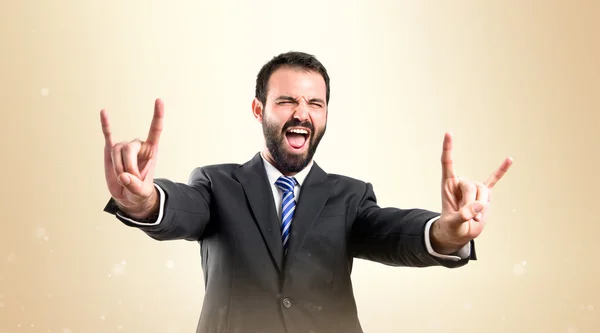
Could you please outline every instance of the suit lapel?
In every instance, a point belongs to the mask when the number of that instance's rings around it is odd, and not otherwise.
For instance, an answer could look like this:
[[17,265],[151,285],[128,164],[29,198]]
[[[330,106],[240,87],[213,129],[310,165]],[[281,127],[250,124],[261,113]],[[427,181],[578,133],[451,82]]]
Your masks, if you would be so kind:
[[254,217],[274,261],[281,271],[283,263],[283,250],[280,229],[280,224],[277,217],[272,190],[269,183],[260,153],[258,153],[248,162],[235,171],[235,175],[243,188],[252,211]]
[[291,227],[290,245],[289,246],[287,257],[291,258],[301,246],[308,230],[312,227],[330,195],[332,189],[336,181],[328,178],[326,173],[315,163],[302,185]]

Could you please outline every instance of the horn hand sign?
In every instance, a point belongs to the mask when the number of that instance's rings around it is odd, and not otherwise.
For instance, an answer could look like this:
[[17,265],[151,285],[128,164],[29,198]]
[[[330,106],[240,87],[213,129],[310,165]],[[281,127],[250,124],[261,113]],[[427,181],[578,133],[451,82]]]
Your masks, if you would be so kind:
[[138,139],[128,142],[113,143],[110,124],[107,112],[103,108],[100,115],[103,134],[105,139],[104,158],[105,178],[110,193],[121,211],[133,218],[145,218],[153,214],[158,208],[158,194],[153,182],[159,140],[163,126],[163,119],[164,109],[162,100],[158,99],[155,102],[154,114],[146,142]]
[[444,254],[450,254],[457,251],[472,240],[480,235],[485,225],[489,215],[492,189],[509,169],[513,161],[510,157],[506,158],[497,170],[484,182],[474,182],[457,177],[454,172],[452,154],[452,134],[446,133],[443,144],[443,151],[441,156],[442,172],[442,208],[440,218],[432,225],[431,244],[436,252]]

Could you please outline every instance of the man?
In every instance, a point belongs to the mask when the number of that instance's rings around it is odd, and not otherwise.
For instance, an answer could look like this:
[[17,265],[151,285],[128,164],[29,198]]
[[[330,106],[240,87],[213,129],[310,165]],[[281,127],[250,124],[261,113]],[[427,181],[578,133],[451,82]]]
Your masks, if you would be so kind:
[[310,54],[290,52],[275,57],[261,68],[256,81],[256,94],[252,104],[253,115],[262,125],[265,141],[265,148],[246,163],[213,165],[197,168],[192,172],[187,185],[153,177],[164,113],[162,100],[156,100],[154,114],[147,140],[113,144],[107,112],[101,110],[101,120],[105,141],[105,175],[111,198],[105,210],[113,214],[125,225],[137,228],[156,240],[182,239],[200,242],[205,283],[205,295],[197,332],[315,332],[361,332],[350,276],[354,257],[394,266],[423,267],[427,266],[460,267],[475,259],[474,239],[480,234],[487,220],[491,189],[510,167],[512,160],[508,157],[486,183],[475,183],[457,178],[454,174],[451,155],[452,143],[449,133],[444,138],[442,158],[442,205],[440,214],[422,209],[379,208],[371,184],[344,176],[326,173],[312,159],[326,129],[330,88],[328,74],[323,65]]

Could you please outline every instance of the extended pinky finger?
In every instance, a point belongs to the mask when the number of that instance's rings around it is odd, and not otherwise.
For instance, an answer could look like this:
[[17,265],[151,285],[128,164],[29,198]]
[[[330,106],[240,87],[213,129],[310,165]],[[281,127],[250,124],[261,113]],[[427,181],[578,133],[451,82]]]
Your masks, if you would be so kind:
[[502,162],[502,163],[500,167],[491,175],[485,183],[490,189],[494,187],[496,184],[508,171],[513,162],[512,158],[508,157]]
[[481,183],[477,183],[476,185],[477,189],[477,193],[476,200],[482,202],[489,202],[489,196],[490,190],[485,184]]

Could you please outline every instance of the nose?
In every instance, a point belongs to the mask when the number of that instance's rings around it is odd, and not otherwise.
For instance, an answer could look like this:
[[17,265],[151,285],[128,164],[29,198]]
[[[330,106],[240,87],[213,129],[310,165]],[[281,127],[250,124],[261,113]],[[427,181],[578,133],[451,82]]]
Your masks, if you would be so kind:
[[300,121],[304,121],[308,120],[309,114],[309,110],[308,106],[304,103],[299,103],[296,109],[295,110],[293,117],[296,119],[298,119]]

